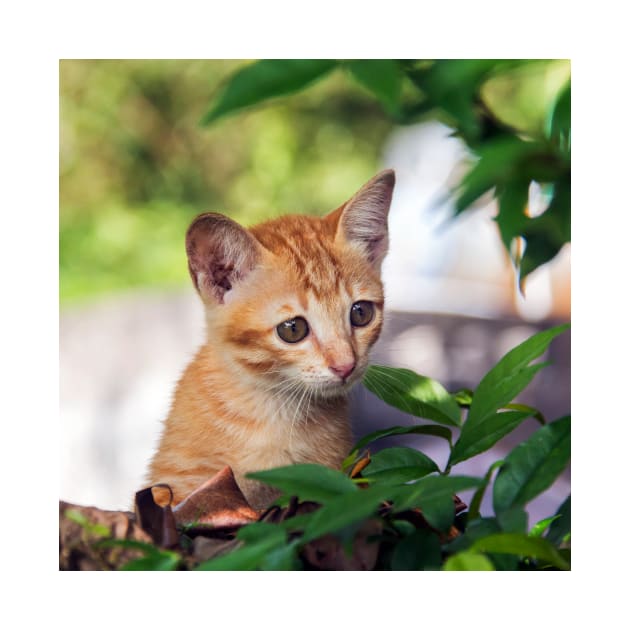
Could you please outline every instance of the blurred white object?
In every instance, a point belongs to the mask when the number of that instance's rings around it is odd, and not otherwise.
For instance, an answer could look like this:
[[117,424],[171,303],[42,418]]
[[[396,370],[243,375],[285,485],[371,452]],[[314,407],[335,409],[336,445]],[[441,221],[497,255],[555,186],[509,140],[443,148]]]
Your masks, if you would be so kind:
[[109,509],[131,509],[134,493],[141,488],[148,461],[157,442],[162,421],[166,416],[176,381],[203,339],[203,312],[197,296],[192,288],[184,292],[158,293],[140,291],[131,296],[120,296],[63,312],[60,318],[61,498],[67,501]]
[[[569,246],[551,263],[535,271],[528,280],[526,296],[520,295],[515,286],[514,271],[501,241],[496,224],[492,219],[497,213],[496,201],[491,200],[455,218],[450,192],[457,184],[463,174],[467,153],[465,145],[452,135],[451,129],[437,122],[428,122],[416,126],[401,128],[394,133],[386,146],[383,164],[396,170],[397,181],[390,213],[390,251],[383,268],[388,308],[395,310],[464,314],[485,317],[516,315],[532,321],[541,320],[554,314],[570,317],[565,295],[561,314],[553,298],[556,286],[551,279],[553,275],[566,279],[561,284],[568,289],[569,265]],[[530,204],[535,215],[543,212],[546,201],[538,186],[532,186]],[[560,274],[553,272],[560,267]]]

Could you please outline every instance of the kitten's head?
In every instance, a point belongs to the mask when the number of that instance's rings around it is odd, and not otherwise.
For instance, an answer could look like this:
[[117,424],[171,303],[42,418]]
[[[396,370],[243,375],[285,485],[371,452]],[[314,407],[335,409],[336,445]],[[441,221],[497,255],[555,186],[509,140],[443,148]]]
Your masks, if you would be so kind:
[[340,395],[361,377],[368,363],[368,351],[380,334],[383,318],[383,288],[380,276],[381,264],[388,247],[387,219],[395,178],[393,170],[385,170],[365,184],[349,201],[325,217],[287,216],[246,229],[221,214],[204,214],[195,219],[187,232],[186,245],[191,276],[206,308],[209,340],[221,353],[227,368],[268,388],[291,383],[322,398]]

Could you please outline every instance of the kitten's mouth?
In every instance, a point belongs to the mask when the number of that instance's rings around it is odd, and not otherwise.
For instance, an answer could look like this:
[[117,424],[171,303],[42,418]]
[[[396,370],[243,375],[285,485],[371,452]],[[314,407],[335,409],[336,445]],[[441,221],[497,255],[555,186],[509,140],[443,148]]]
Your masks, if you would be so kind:
[[347,394],[352,387],[358,382],[361,381],[363,372],[362,370],[356,370],[346,377],[339,377],[332,381],[327,381],[319,385],[317,388],[318,393],[323,397],[330,397]]

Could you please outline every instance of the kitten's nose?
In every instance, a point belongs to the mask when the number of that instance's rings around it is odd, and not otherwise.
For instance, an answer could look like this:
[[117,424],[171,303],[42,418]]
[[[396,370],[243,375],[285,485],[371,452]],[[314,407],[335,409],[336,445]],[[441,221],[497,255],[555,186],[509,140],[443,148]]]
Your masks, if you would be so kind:
[[330,365],[329,368],[334,374],[340,377],[345,380],[352,372],[356,365],[354,361],[344,364],[334,365]]

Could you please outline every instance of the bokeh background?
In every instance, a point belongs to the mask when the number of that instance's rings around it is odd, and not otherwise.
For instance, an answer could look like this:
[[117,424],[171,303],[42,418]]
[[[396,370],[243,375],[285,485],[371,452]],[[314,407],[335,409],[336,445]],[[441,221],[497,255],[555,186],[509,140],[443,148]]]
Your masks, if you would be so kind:
[[[410,368],[441,381],[448,388],[473,387],[502,354],[537,330],[570,319],[570,245],[528,278],[525,297],[517,290],[513,270],[493,219],[497,208],[490,197],[479,200],[476,208],[455,219],[448,193],[466,171],[467,148],[441,120],[428,116],[412,125],[397,125],[362,86],[336,71],[304,91],[201,127],[200,123],[212,99],[233,71],[249,63],[244,60],[65,60],[60,62],[60,347],[61,499],[111,509],[127,509],[139,489],[177,378],[204,337],[202,309],[189,280],[183,242],[185,230],[194,216],[203,211],[221,211],[246,225],[287,212],[323,214],[339,206],[381,168],[396,168],[397,182],[390,218],[391,246],[384,268],[388,321],[373,355],[373,362]],[[540,61],[488,82],[485,97],[502,119],[528,130],[543,129],[557,96],[571,76],[568,60]],[[552,420],[570,411],[570,338],[567,333],[553,342],[547,359],[551,362],[521,397]],[[353,424],[357,437],[378,428],[413,420],[386,407],[361,387],[353,395]],[[538,426],[532,419],[487,455],[460,464],[457,473],[484,474],[489,463]],[[550,515],[570,491],[568,473],[530,507],[531,519]],[[431,438],[406,438],[441,463],[445,455]],[[529,191],[532,210],[545,205],[545,192],[533,186]]]

